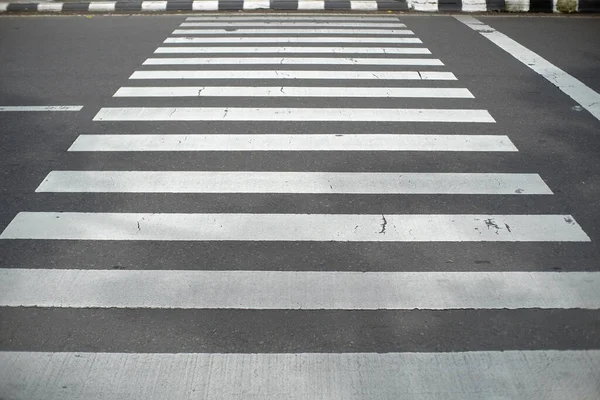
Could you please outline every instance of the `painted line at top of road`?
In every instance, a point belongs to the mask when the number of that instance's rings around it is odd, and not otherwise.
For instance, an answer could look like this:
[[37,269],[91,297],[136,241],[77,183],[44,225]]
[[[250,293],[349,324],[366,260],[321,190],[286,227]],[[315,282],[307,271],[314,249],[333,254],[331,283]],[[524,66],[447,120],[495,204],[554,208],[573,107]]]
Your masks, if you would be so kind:
[[128,79],[182,79],[203,80],[226,79],[261,79],[284,80],[290,79],[295,80],[389,80],[457,80],[456,76],[450,72],[426,71],[355,71],[295,70],[173,70],[154,70],[152,71],[135,71]]
[[293,43],[334,43],[338,44],[347,43],[363,43],[380,44],[384,43],[391,44],[422,44],[422,41],[418,38],[384,37],[362,37],[358,36],[342,37],[328,37],[324,36],[314,37],[268,37],[264,36],[258,37],[249,37],[225,36],[223,37],[173,37],[165,39],[164,44],[175,43],[196,43],[200,44],[205,43],[253,43],[257,44],[268,43],[284,43],[288,44]]
[[415,109],[393,108],[248,108],[226,107],[120,107],[104,107],[96,115],[93,121],[250,121],[268,121],[281,122],[285,121],[304,122],[396,122],[444,122],[495,123],[494,119],[487,110],[471,109]]
[[345,57],[273,57],[265,56],[263,57],[211,57],[197,58],[193,57],[177,58],[149,58],[143,62],[143,65],[270,65],[274,64],[279,65],[387,65],[412,66],[444,66],[442,60],[431,58],[379,58]]
[[198,46],[191,47],[173,46],[171,47],[160,47],[155,50],[154,54],[177,54],[181,53],[190,54],[215,53],[224,53],[228,54],[233,53],[283,53],[287,54],[292,53],[315,53],[338,54],[431,54],[430,50],[426,48],[412,47],[331,47],[327,46],[323,47],[292,47],[270,46],[262,47],[250,46],[238,47],[240,46],[230,47],[213,46],[211,47],[196,47]]
[[237,29],[175,29],[172,34],[177,35],[227,35],[250,34],[259,34],[263,35],[276,34],[311,35],[324,34],[345,34],[394,35],[413,35],[413,31],[401,29],[396,30],[392,29],[333,29],[317,29],[313,28],[305,29],[267,29],[259,28],[255,29],[251,28],[241,28]]
[[[54,399],[69,400],[96,399],[100,393],[107,399],[132,400],[171,400],[194,399],[260,400],[353,399],[455,400],[508,399],[514,400],[551,399],[597,399],[600,350],[568,350],[514,351],[366,353],[304,353],[300,354],[182,353],[29,352],[13,351],[0,352],[0,377],[5,388],[11,388],[11,397],[21,399]],[[264,336],[258,336],[256,340],[269,340],[265,326]],[[356,332],[358,340],[369,340]]]
[[525,65],[542,76],[574,100],[593,115],[596,119],[600,120],[600,94],[595,91],[577,79],[551,63],[534,52],[528,49],[506,35],[470,16],[456,16],[455,18],[482,35]]
[[80,135],[67,151],[173,151],[177,152],[194,151],[420,151],[511,152],[519,151],[506,135],[469,135],[399,134],[296,134],[213,134],[209,135],[157,134],[122,134]]
[[185,22],[180,24],[180,27],[203,27],[214,28],[231,27],[236,31],[241,28],[242,29],[249,27],[257,27],[264,28],[265,32],[269,32],[272,27],[286,28],[305,27],[311,29],[315,27],[332,28],[350,28],[358,30],[366,28],[406,28],[406,25],[401,23],[390,23],[380,22],[376,23],[356,22],[336,22],[330,21],[312,22],[308,21],[304,22],[297,21],[245,22],[236,22],[222,21],[220,22]]
[[94,213],[72,212],[20,212],[0,235],[0,239],[80,240],[159,241],[258,241],[279,242],[283,241],[342,242],[589,242],[590,238],[570,215],[409,214],[258,214],[236,213],[229,214],[207,213]]
[[236,271],[130,270],[32,269],[0,268],[0,307],[124,308],[185,309],[370,310],[392,310],[509,309],[600,309],[600,272],[357,272],[335,271]]
[[43,112],[47,111],[51,112],[54,111],[58,112],[65,111],[80,111],[83,107],[83,105],[76,106],[0,106],[0,112]]

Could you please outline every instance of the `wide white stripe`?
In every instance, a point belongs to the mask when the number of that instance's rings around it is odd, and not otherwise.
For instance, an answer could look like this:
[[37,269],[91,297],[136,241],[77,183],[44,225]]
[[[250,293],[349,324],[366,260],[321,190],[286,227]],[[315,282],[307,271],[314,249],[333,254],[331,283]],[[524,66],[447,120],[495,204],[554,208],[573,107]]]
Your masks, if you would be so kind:
[[361,37],[357,36],[345,37],[271,37],[241,37],[232,36],[228,37],[177,37],[165,39],[164,43],[231,43],[252,43],[256,44],[273,43],[283,44],[284,43],[334,43],[338,44],[349,43],[365,43],[380,44],[384,43],[393,44],[422,44],[421,40],[417,38],[381,37]]
[[218,11],[219,7],[219,1],[217,0],[202,0],[200,1],[193,1],[192,6],[192,10],[197,11]]
[[97,270],[55,269],[11,269],[0,269],[0,307],[130,308],[195,309],[325,309],[366,310],[388,309],[395,310],[430,309],[440,310],[457,309],[516,309],[531,308],[554,309],[600,309],[600,272],[358,272],[254,271]]
[[165,11],[167,6],[167,1],[143,1],[141,6],[141,10],[144,11]]
[[200,70],[193,71],[184,70],[159,70],[155,71],[136,71],[131,75],[130,79],[206,79],[210,80],[219,79],[315,79],[322,80],[326,79],[341,80],[351,79],[354,80],[457,80],[456,76],[449,72],[425,71],[329,71],[319,70],[315,71],[283,70]]
[[293,21],[313,21],[328,22],[343,21],[347,22],[351,21],[356,22],[398,22],[398,18],[393,16],[370,16],[348,15],[341,16],[339,15],[329,15],[325,16],[316,14],[302,15],[292,14],[288,13],[284,14],[268,13],[270,14],[256,14],[240,16],[228,15],[213,15],[198,17],[188,17],[185,21],[226,21],[261,21],[265,22],[270,21],[282,22]]
[[115,11],[115,8],[116,2],[95,2],[95,1],[89,3],[89,7],[88,11],[91,12],[111,12]]
[[113,135],[80,135],[67,151],[470,151],[485,151],[514,152],[519,151],[506,135],[430,135],[408,134],[362,134],[358,135],[310,134],[289,135],[277,134],[177,135],[144,135],[140,134],[130,135],[123,134]]
[[408,48],[390,47],[280,47],[276,46],[266,47],[176,47],[160,47],[156,49],[154,53],[165,53],[169,54],[186,53],[192,54],[201,53],[302,53],[320,53],[365,54],[432,54],[427,48],[406,47]]
[[298,0],[298,4],[297,9],[300,10],[324,10],[325,2],[321,0]]
[[37,11],[40,12],[58,12],[62,11],[63,5],[63,3],[38,3],[37,6]]
[[73,400],[90,399],[153,400],[211,399],[218,400],[305,400],[309,399],[348,400],[372,399],[433,400],[470,400],[493,399],[528,400],[598,399],[600,362],[600,350],[572,351],[521,351],[406,353],[337,353],[259,354],[136,353],[0,352],[0,394],[9,399],[45,400],[50,399]]
[[456,109],[428,109],[336,108],[257,108],[203,107],[194,108],[152,107],[138,108],[132,107],[118,108],[104,107],[96,115],[93,121],[240,121],[298,121],[302,122],[315,121],[371,122],[376,121],[401,122],[469,122],[494,123],[495,121],[486,110]]
[[81,106],[0,106],[0,112],[23,112],[32,111],[36,112],[43,111],[79,111],[83,108],[82,104]]
[[367,122],[378,121],[401,122],[473,122],[494,123],[495,121],[486,110],[454,109],[380,109],[338,108],[220,108],[216,107],[194,108],[166,108],[156,107],[136,108],[132,107],[128,108],[107,107],[101,109],[94,118],[95,121],[303,121],[340,121]]
[[364,87],[298,87],[288,86],[268,87],[264,86],[256,87],[231,87],[198,86],[194,87],[120,87],[113,97],[213,97],[217,96],[224,97],[324,97],[349,98],[353,97],[394,98],[470,98],[474,97],[468,89],[460,88],[410,88],[406,87],[398,88]]
[[243,0],[243,8],[244,10],[265,9],[269,9],[270,7],[270,0]]
[[600,94],[584,84],[580,81],[538,55],[502,33],[487,25],[482,24],[479,20],[469,16],[455,17],[474,30],[479,32],[485,37],[528,67],[545,78],[591,113],[596,119],[600,120]]
[[282,214],[216,214],[102,213],[20,212],[0,235],[0,239],[35,239],[161,241],[282,241],[369,242],[590,242],[589,238],[570,215],[447,215],[435,214],[415,215]]
[[227,57],[217,57],[195,58],[190,57],[188,58],[150,58],[144,61],[143,65],[251,65],[269,65],[273,64],[282,65],[310,65],[314,64],[323,65],[398,65],[405,66],[409,65],[414,66],[444,66],[440,59],[400,58],[350,58],[338,57],[334,58],[284,57],[245,57],[241,58]]
[[352,0],[354,1],[350,1],[351,9],[354,10],[376,11],[378,10],[378,6],[377,2],[373,0],[363,1],[358,0],[356,1]]
[[[246,28],[241,28],[235,29],[231,28],[221,29],[180,29],[174,30],[172,34],[177,35],[193,34],[194,35],[234,35],[251,33],[254,34],[291,34],[295,35],[332,34],[370,34],[393,35],[413,35],[413,32],[409,30],[397,29],[337,29],[333,28],[329,29],[321,29],[309,27],[304,29],[296,29],[292,28],[282,29]],[[256,39],[262,39],[260,37]]]
[[553,194],[538,174],[479,173],[381,173],[343,172],[279,172],[247,171],[51,171],[37,188],[35,192],[167,193],[300,193],[323,194],[482,194],[491,195],[514,194],[530,195],[535,194]]
[[339,22],[323,21],[319,22],[313,21],[302,22],[294,21],[277,21],[271,22],[266,21],[262,22],[183,22],[180,27],[232,27],[234,28],[243,27],[242,29],[249,27],[260,27],[265,29],[265,33],[269,32],[269,28],[276,27],[288,27],[293,28],[298,26],[314,28],[314,27],[331,28],[352,28],[356,29],[369,28],[405,28],[406,24],[396,23],[389,23],[379,22],[375,23],[355,22]]

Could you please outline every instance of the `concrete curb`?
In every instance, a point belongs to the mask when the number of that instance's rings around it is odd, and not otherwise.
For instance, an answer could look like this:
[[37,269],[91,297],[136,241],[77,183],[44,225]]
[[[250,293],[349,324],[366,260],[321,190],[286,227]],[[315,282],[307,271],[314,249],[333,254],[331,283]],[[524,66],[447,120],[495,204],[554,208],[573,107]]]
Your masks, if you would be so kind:
[[600,12],[600,0],[355,0],[212,0],[132,1],[119,1],[70,2],[16,3],[0,2],[0,13],[134,13],[183,12],[263,10],[282,11],[384,11],[461,12],[567,12]]

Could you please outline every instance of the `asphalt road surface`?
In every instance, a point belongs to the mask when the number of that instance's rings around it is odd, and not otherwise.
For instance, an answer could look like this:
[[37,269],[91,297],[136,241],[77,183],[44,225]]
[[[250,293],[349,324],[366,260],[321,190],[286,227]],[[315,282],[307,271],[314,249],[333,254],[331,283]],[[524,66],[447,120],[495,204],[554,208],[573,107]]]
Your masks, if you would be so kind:
[[[0,31],[0,399],[590,399],[600,397],[600,106],[592,100],[600,97],[600,22],[594,17],[476,16],[479,22],[446,15],[223,14],[212,15],[1,17]],[[560,69],[560,73],[537,61],[524,61],[534,53]]]

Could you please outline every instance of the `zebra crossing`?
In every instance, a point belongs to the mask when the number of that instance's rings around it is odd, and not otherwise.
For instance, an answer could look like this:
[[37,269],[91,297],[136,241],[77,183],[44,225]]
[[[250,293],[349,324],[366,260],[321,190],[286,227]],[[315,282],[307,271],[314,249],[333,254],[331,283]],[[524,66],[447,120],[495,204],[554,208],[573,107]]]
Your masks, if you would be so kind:
[[[445,270],[428,269],[425,251],[417,257],[420,263],[400,270],[376,270],[377,258],[386,258],[386,250],[405,244],[418,253],[421,245],[527,245],[529,250],[550,243],[585,246],[591,239],[571,214],[542,213],[529,208],[525,214],[500,207],[498,213],[353,213],[332,210],[302,214],[292,207],[285,212],[175,212],[114,206],[112,212],[96,210],[91,202],[86,210],[21,211],[0,234],[0,241],[44,243],[45,246],[86,243],[119,246],[223,243],[244,255],[246,244],[267,243],[286,249],[299,243],[317,244],[326,250],[350,243],[359,254],[365,244],[379,244],[371,270],[355,270],[340,259],[337,265],[296,268],[287,264],[276,270],[250,263],[242,270],[225,264],[182,265],[169,255],[159,259],[163,267],[124,269],[121,266],[89,267],[82,264],[76,251],[70,265],[18,265],[0,269],[0,310],[73,313],[74,318],[119,319],[120,311],[135,311],[119,331],[110,332],[116,343],[144,312],[159,327],[169,312],[240,312],[228,322],[235,327],[217,334],[227,337],[234,331],[243,337],[252,319],[269,321],[278,326],[261,326],[260,352],[236,351],[238,345],[215,349],[199,326],[210,324],[209,318],[184,319],[183,326],[160,333],[180,351],[152,350],[150,337],[145,345],[122,346],[121,351],[88,345],[64,350],[41,346],[34,350],[0,351],[0,398],[47,399],[596,399],[600,393],[600,350],[552,345],[487,349],[483,339],[471,348],[431,346],[416,352],[404,351],[415,333],[408,326],[395,326],[408,335],[390,351],[374,341],[380,320],[358,327],[359,316],[339,327],[317,322],[315,330],[338,329],[363,342],[360,352],[340,351],[351,344],[315,336],[316,348],[300,345],[286,352],[269,349],[270,341],[296,342],[303,333],[284,326],[295,317],[308,324],[312,315],[362,315],[365,319],[393,313],[440,316],[466,311],[457,324],[489,318],[496,325],[497,313],[530,311],[532,314],[600,310],[600,272],[532,271],[526,264],[503,270],[454,267],[450,259]],[[454,196],[512,197],[525,201],[534,196],[553,198],[553,189],[545,182],[542,171],[437,171],[415,165],[414,170],[368,171],[354,163],[341,169],[316,170],[307,157],[303,169],[230,169],[225,156],[253,157],[257,153],[283,158],[306,154],[325,159],[341,153],[407,157],[408,154],[462,155],[467,159],[478,154],[517,155],[511,134],[486,134],[486,127],[497,124],[493,110],[479,108],[476,96],[396,16],[289,16],[254,15],[188,17],[129,78],[128,85],[117,89],[110,103],[94,115],[110,133],[81,133],[66,151],[80,158],[122,156],[131,169],[50,170],[35,193],[81,198],[104,196],[158,196],[166,207],[168,201],[180,196],[342,196],[350,203],[355,196],[434,196],[445,200]],[[178,164],[162,171],[153,162],[161,156],[202,158],[208,154],[222,159],[222,170],[192,170]],[[445,133],[423,133],[419,127],[439,123]],[[375,127],[348,133],[344,127],[351,122]],[[394,132],[376,132],[379,123],[393,124]],[[182,337],[193,337],[192,347],[176,347]],[[280,321],[265,316],[267,312],[283,313]],[[298,132],[292,127],[310,123],[310,129]],[[142,169],[135,157],[149,155]],[[534,333],[520,324],[522,338]],[[389,102],[384,107],[373,106],[372,99]],[[141,338],[151,335],[141,330],[130,334]],[[212,320],[215,327],[230,317]]]

